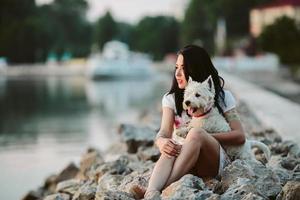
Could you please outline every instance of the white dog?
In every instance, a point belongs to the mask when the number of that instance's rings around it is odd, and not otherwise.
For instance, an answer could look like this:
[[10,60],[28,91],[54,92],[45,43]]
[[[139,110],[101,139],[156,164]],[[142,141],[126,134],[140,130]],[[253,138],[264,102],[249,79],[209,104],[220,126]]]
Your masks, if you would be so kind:
[[[219,113],[217,109],[214,105],[214,101],[215,91],[213,81],[210,75],[204,82],[200,83],[192,80],[190,76],[187,87],[185,89],[184,95],[183,108],[190,113],[195,113],[201,111],[201,115],[192,117],[192,118],[188,126],[182,127],[176,130],[176,135],[185,138],[189,130],[194,127],[202,128],[209,133],[227,132],[231,130],[229,125],[223,116]],[[261,142],[253,140],[246,140],[244,144],[239,146],[224,146],[225,149],[230,158],[236,158],[248,160],[255,160],[256,162],[255,156],[251,150],[252,147],[257,147],[263,151],[267,160],[269,160],[270,156],[270,150],[266,145]]]

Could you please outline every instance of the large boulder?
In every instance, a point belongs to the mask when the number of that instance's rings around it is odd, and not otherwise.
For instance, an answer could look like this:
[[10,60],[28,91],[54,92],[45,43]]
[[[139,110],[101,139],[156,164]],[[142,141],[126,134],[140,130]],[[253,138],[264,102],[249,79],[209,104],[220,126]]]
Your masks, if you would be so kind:
[[[280,184],[280,179],[277,174],[270,169],[266,167],[262,164],[258,162],[250,161],[239,160],[235,160],[235,161],[225,168],[224,173],[222,177],[221,183],[224,192],[228,190],[232,191],[234,190],[233,186],[237,187],[242,186],[238,182],[238,180],[249,180],[245,187],[250,188],[252,187],[259,192],[259,195],[269,198],[274,198],[281,191],[282,187]],[[245,182],[240,182],[243,183]]]
[[123,140],[124,140],[127,145],[127,151],[130,153],[136,153],[138,149],[138,147],[143,146],[149,146],[153,145],[153,142],[156,136],[156,131],[147,126],[138,126],[127,124],[121,124],[119,130]]
[[99,178],[105,174],[111,174],[126,175],[132,172],[132,169],[128,167],[129,161],[130,163],[130,159],[129,157],[124,155],[125,156],[120,156],[117,160],[109,162],[106,162],[101,165],[96,165],[92,166],[87,174],[87,175],[91,181],[92,180],[97,181]]
[[74,195],[83,183],[83,182],[77,179],[72,179],[64,181],[63,181],[57,184],[56,191],[57,192],[66,193],[71,195],[72,196]]
[[298,181],[288,181],[283,188],[281,193],[278,196],[276,200],[299,200],[300,198],[300,182]]
[[141,146],[143,147],[139,147],[137,153],[138,158],[143,161],[151,160],[151,161],[155,162],[159,159],[160,155],[160,152],[158,148],[153,146],[149,147],[147,147]]
[[65,180],[69,180],[70,179],[75,178],[79,171],[78,167],[73,163],[70,163],[67,167],[60,172],[56,177],[55,182],[58,183]]
[[88,174],[92,167],[94,167],[94,168],[103,164],[104,162],[104,160],[100,153],[100,152],[95,149],[90,148],[81,158],[80,165],[79,173],[77,174],[77,178],[82,179],[88,179]]
[[71,200],[71,196],[69,194],[61,193],[57,193],[55,194],[49,195],[44,198],[44,200]]
[[269,199],[261,193],[255,186],[256,185],[252,184],[251,180],[246,178],[237,178],[237,179],[234,184],[230,186],[226,192],[222,195],[220,199],[223,200],[228,200],[226,199],[234,200],[238,200],[242,199],[249,198],[249,195],[255,199]]
[[189,174],[187,174],[177,181],[173,183],[163,190],[162,195],[161,194],[162,199],[170,200],[173,199],[173,200],[178,199],[206,199],[214,194],[213,193],[213,192],[206,189],[205,190],[206,187],[202,179],[196,176]]
[[95,198],[96,193],[97,189],[97,183],[96,183],[92,181],[88,181],[82,185],[74,194],[72,200],[94,200]]
[[121,185],[122,181],[124,178],[124,176],[120,175],[119,175],[106,174],[99,178],[97,189],[96,192],[95,200],[111,199],[122,200],[122,199],[127,200],[132,200],[133,198],[133,196],[131,194],[121,191],[118,189],[119,185]]

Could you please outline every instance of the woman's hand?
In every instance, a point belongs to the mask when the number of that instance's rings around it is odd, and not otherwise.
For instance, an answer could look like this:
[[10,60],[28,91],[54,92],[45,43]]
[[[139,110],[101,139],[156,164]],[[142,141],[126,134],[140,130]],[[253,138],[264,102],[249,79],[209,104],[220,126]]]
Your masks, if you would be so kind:
[[171,158],[172,156],[177,157],[180,153],[182,145],[181,145],[177,143],[173,139],[169,138],[162,138],[162,137],[158,139],[161,140],[156,143],[158,143],[158,147],[162,155],[163,154],[167,156],[167,157]]

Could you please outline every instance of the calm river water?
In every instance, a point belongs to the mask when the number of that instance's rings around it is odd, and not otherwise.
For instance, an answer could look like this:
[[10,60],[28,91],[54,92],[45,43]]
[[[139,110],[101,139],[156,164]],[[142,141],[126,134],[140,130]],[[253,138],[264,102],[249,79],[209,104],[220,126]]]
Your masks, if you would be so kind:
[[146,109],[156,108],[157,104],[170,85],[170,76],[159,75],[154,78],[146,80],[108,81],[92,81],[81,77],[47,78],[32,79],[24,78],[0,78],[0,199],[11,200],[19,199],[31,189],[35,189],[42,184],[46,177],[61,170],[70,162],[78,163],[81,155],[85,152],[88,147],[95,147],[104,151],[113,141],[117,140],[116,128],[121,121],[131,123],[136,121],[140,112]]

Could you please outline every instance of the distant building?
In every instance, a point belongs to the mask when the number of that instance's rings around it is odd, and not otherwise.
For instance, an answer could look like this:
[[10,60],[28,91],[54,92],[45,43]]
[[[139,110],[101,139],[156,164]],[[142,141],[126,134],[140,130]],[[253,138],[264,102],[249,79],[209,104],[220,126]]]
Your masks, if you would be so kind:
[[276,0],[276,1],[253,8],[250,12],[250,31],[253,36],[256,37],[260,35],[264,27],[264,26],[269,25],[275,22],[276,19],[285,16],[292,18],[299,22],[300,22],[300,0]]

